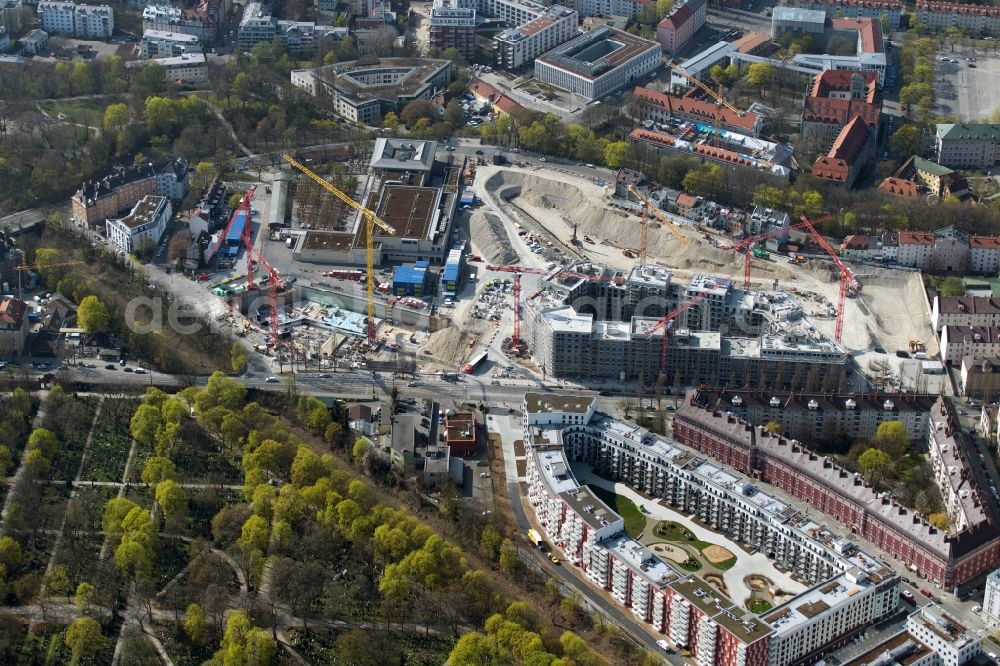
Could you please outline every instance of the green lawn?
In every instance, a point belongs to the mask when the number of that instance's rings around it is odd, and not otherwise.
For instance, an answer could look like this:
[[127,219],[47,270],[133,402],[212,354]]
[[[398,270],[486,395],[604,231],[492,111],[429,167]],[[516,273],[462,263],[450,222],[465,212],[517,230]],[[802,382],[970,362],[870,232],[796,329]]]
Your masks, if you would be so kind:
[[771,603],[765,600],[757,599],[749,599],[746,604],[748,608],[752,613],[759,614],[763,613],[769,610],[773,607]]
[[737,560],[735,556],[724,561],[710,565],[715,568],[723,571],[731,569],[735,564]]
[[646,518],[633,501],[625,497],[593,485],[588,486],[594,494],[623,518],[626,532],[630,535],[637,538],[641,535],[645,528]]
[[[693,546],[700,552],[705,548],[714,544],[696,539],[692,532],[681,525],[672,521],[661,521],[657,526],[655,531],[656,535],[661,537],[670,542],[683,543],[689,544]],[[731,567],[732,563],[728,565]]]
[[[105,108],[114,101],[94,99],[96,100],[77,100],[48,102],[40,105],[52,118],[63,120],[67,122],[99,128],[102,126],[103,116]],[[59,114],[63,114],[65,118],[59,118]]]

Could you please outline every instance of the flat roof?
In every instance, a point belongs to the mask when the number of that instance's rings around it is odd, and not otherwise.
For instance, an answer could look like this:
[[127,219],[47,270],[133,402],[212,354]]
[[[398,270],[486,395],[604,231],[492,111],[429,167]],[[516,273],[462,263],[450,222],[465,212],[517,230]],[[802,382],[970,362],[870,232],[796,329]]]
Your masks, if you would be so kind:
[[873,664],[888,664],[902,666],[909,666],[926,658],[932,653],[931,649],[907,632],[903,631],[888,638],[857,657],[841,664],[841,666],[869,666]]
[[354,238],[354,234],[347,233],[316,231],[308,231],[305,236],[302,246],[302,250],[349,250],[352,246]]
[[538,61],[570,71],[586,79],[593,80],[601,76],[652,48],[661,48],[657,42],[645,39],[608,26],[601,26],[578,36],[543,55]]
[[335,87],[341,94],[358,103],[373,99],[396,103],[401,96],[411,96],[421,90],[439,71],[451,69],[451,60],[420,58],[370,58],[366,57],[353,61],[334,64],[308,70],[293,70],[292,74],[307,72],[316,80]]
[[[368,200],[367,205],[380,218],[394,229],[398,238],[419,239],[426,239],[430,237],[431,229],[442,191],[438,188],[397,185],[385,185],[380,192],[373,192]],[[376,238],[386,236],[377,226],[374,234]]]
[[532,413],[554,412],[559,413],[572,413],[585,414],[593,406],[594,398],[587,396],[578,396],[550,393],[526,393],[524,398],[528,411]]
[[134,229],[150,223],[159,208],[165,201],[165,197],[152,195],[145,195],[142,199],[137,202],[130,212],[124,217],[114,220],[128,227]]

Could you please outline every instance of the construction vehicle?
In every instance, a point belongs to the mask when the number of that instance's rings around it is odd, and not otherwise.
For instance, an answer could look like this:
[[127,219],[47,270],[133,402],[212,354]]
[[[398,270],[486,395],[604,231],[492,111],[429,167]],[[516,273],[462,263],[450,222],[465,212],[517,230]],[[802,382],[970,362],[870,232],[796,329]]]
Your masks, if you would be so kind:
[[752,254],[755,258],[766,259],[770,259],[770,253],[766,250],[762,248],[752,248]]
[[395,235],[396,231],[368,208],[356,202],[327,181],[297,161],[289,155],[285,154],[282,159],[309,177],[339,200],[362,214],[365,225],[366,253],[367,306],[367,338],[369,345],[374,347],[376,343],[374,293],[375,293],[374,248],[373,233],[376,226],[388,235]]
[[926,352],[926,345],[922,341],[910,338],[907,343],[911,353]]
[[[628,185],[628,191],[639,199],[643,206],[644,212],[647,210],[653,213],[675,237],[678,240],[684,245],[689,245],[688,239],[676,228],[674,224],[665,213],[656,206],[637,189],[633,185]],[[640,252],[641,256],[645,254],[645,244],[648,232],[646,231],[647,221],[644,215],[643,222],[644,228]],[[645,263],[645,257],[643,256],[643,263]]]

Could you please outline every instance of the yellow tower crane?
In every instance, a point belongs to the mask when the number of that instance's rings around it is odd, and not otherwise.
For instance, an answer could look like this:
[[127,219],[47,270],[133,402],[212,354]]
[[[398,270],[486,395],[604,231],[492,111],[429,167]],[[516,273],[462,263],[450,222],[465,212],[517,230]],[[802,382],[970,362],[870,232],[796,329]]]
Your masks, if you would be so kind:
[[[718,92],[714,90],[682,67],[668,60],[667,63],[672,70],[706,93],[715,100],[717,107],[722,106],[737,114],[740,118],[746,114],[725,99],[723,86],[720,84]],[[713,116],[714,129],[713,144],[718,148],[720,137],[719,133],[720,117],[720,111],[717,109]]]
[[282,159],[306,175],[345,204],[360,212],[364,218],[366,243],[367,301],[367,333],[369,345],[375,345],[375,317],[374,294],[375,290],[374,273],[374,254],[373,233],[376,226],[388,235],[395,235],[395,230],[368,208],[356,202],[329,182],[321,177],[286,153]]
[[[684,234],[680,232],[669,218],[634,186],[628,185],[628,191],[639,199],[645,210],[651,211],[675,237],[684,245],[689,245],[689,241]],[[644,255],[647,236],[645,227],[647,223],[644,214],[643,221],[642,247],[641,249]]]

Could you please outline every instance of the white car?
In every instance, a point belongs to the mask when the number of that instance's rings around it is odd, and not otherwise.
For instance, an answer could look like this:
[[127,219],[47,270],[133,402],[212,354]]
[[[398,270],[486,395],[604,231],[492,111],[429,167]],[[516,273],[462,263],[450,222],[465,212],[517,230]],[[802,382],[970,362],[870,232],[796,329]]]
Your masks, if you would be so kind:
[[264,380],[268,383],[276,383],[279,381],[277,377],[273,376],[269,376]]
[[145,375],[143,374],[148,374],[147,370],[143,368],[137,368],[134,370],[134,374],[140,374]]
[[656,641],[657,646],[665,652],[669,652],[671,651],[668,644],[666,640],[661,639]]

